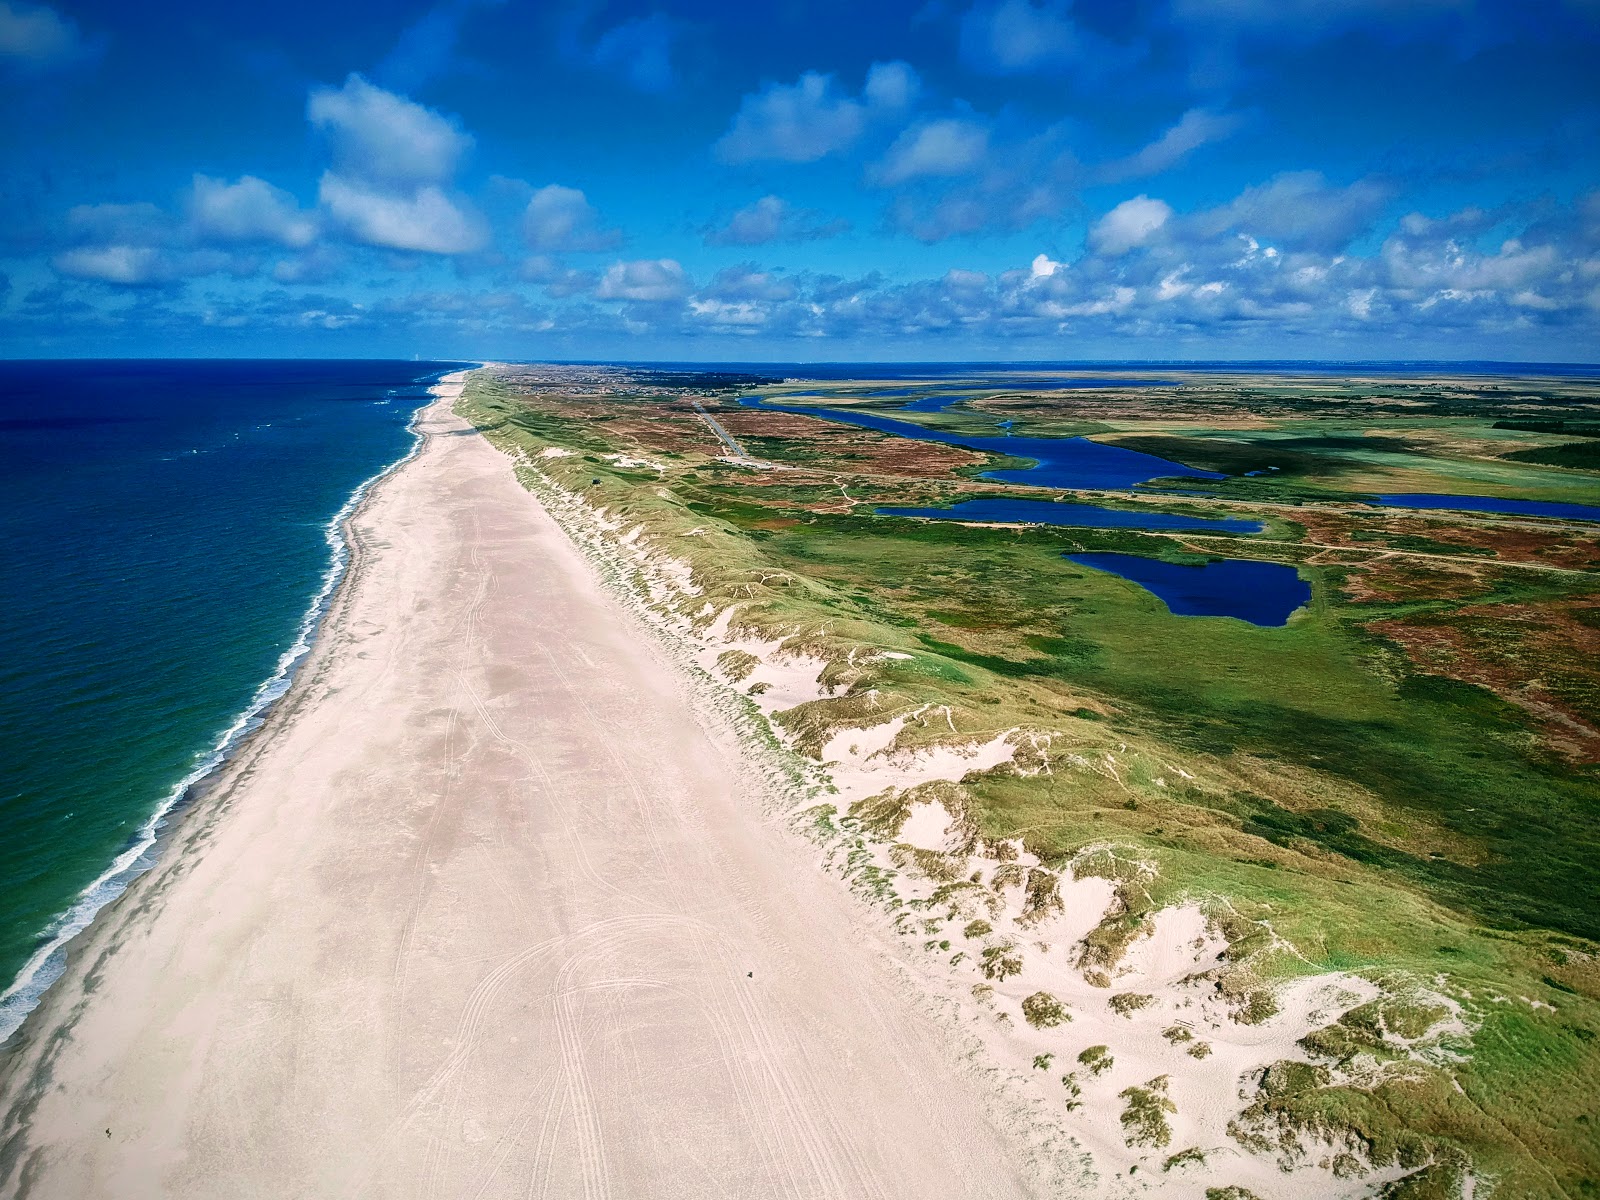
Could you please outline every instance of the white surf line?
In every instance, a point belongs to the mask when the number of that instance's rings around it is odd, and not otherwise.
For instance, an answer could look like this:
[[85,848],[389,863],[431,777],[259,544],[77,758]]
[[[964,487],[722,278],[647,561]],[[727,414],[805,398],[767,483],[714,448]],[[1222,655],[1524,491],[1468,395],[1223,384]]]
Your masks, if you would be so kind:
[[[42,942],[0,996],[0,1045],[11,1037],[65,969],[67,945],[90,925],[97,913],[122,894],[135,879],[154,866],[156,845],[171,813],[196,785],[224,764],[243,739],[262,725],[268,709],[288,691],[298,667],[311,649],[318,627],[348,566],[350,554],[343,527],[373,486],[413,459],[423,443],[415,421],[430,404],[422,404],[407,427],[414,440],[403,456],[359,485],[323,529],[331,561],[291,643],[268,678],[257,689],[251,700],[194,766],[156,806],[113,862],[80,892],[70,907],[41,932]],[[430,386],[430,396],[437,399],[446,375]]]

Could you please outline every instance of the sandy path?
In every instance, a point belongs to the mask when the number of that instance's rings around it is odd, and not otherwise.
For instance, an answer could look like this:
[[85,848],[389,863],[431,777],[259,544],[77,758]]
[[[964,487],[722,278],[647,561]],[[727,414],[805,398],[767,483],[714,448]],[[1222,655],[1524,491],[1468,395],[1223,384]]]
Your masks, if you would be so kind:
[[840,886],[813,866],[804,847],[763,818],[734,748],[698,725],[676,679],[593,582],[586,566],[493,449],[437,404],[421,420],[431,440],[356,517],[360,567],[271,733],[254,740],[217,791],[185,820],[159,867],[102,916],[24,1033],[1,1081],[0,1194],[48,1197],[905,1197],[1022,1195],[1004,1140],[982,1117],[975,1083],[955,1068]]

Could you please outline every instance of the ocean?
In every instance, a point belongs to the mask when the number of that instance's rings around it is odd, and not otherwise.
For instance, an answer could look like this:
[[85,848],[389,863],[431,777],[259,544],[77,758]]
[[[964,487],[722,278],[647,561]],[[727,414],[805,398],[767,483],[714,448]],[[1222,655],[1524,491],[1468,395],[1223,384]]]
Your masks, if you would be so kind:
[[64,942],[148,863],[163,814],[252,727],[287,684],[343,563],[338,521],[366,483],[405,456],[415,441],[409,425],[433,381],[461,364],[390,361],[137,361],[0,362],[0,989],[0,1039],[9,1035],[58,971]]

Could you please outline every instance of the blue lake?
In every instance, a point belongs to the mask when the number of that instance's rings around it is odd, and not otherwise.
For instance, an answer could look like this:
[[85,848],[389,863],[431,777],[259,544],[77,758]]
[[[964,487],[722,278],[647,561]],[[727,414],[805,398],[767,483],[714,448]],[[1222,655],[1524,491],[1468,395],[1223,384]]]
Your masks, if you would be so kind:
[[1284,626],[1292,613],[1310,601],[1312,589],[1293,567],[1275,563],[1240,559],[1228,559],[1196,565],[1177,564],[1135,555],[1099,552],[1065,555],[1074,563],[1109,572],[1138,584],[1161,599],[1173,614],[1183,616],[1218,616],[1235,618],[1260,626]]
[[1541,516],[1570,519],[1600,521],[1600,506],[1566,503],[1493,498],[1474,496],[1438,494],[1387,494],[1374,497],[1377,503],[1387,506],[1415,508],[1440,508],[1514,515]]
[[1109,528],[1214,530],[1223,532],[1258,533],[1264,528],[1259,522],[1231,519],[1210,519],[1162,512],[1117,510],[1093,505],[995,498],[967,500],[948,508],[880,507],[874,511],[881,515],[983,522],[1020,523]]
[[1081,438],[978,437],[954,434],[874,414],[815,407],[769,404],[756,397],[743,397],[740,402],[747,407],[817,417],[913,439],[1035,460],[1036,466],[984,472],[982,477],[1005,482],[1057,488],[1123,490],[1153,478],[1176,477],[1223,479],[1221,474],[1199,470],[1150,455]]

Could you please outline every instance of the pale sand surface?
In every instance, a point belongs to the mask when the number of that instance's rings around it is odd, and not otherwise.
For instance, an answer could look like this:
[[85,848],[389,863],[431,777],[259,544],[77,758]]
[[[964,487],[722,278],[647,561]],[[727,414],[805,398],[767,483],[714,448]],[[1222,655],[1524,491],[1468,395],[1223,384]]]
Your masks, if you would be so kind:
[[1010,1143],[983,1117],[982,1085],[952,1058],[939,1023],[909,998],[889,943],[799,839],[764,814],[753,773],[729,737],[695,715],[680,679],[593,580],[589,568],[496,452],[438,404],[420,418],[430,441],[354,518],[359,563],[294,691],[213,792],[183,819],[157,868],[102,914],[25,1030],[0,1079],[0,1193],[43,1197],[1000,1197],[1025,1194]]

